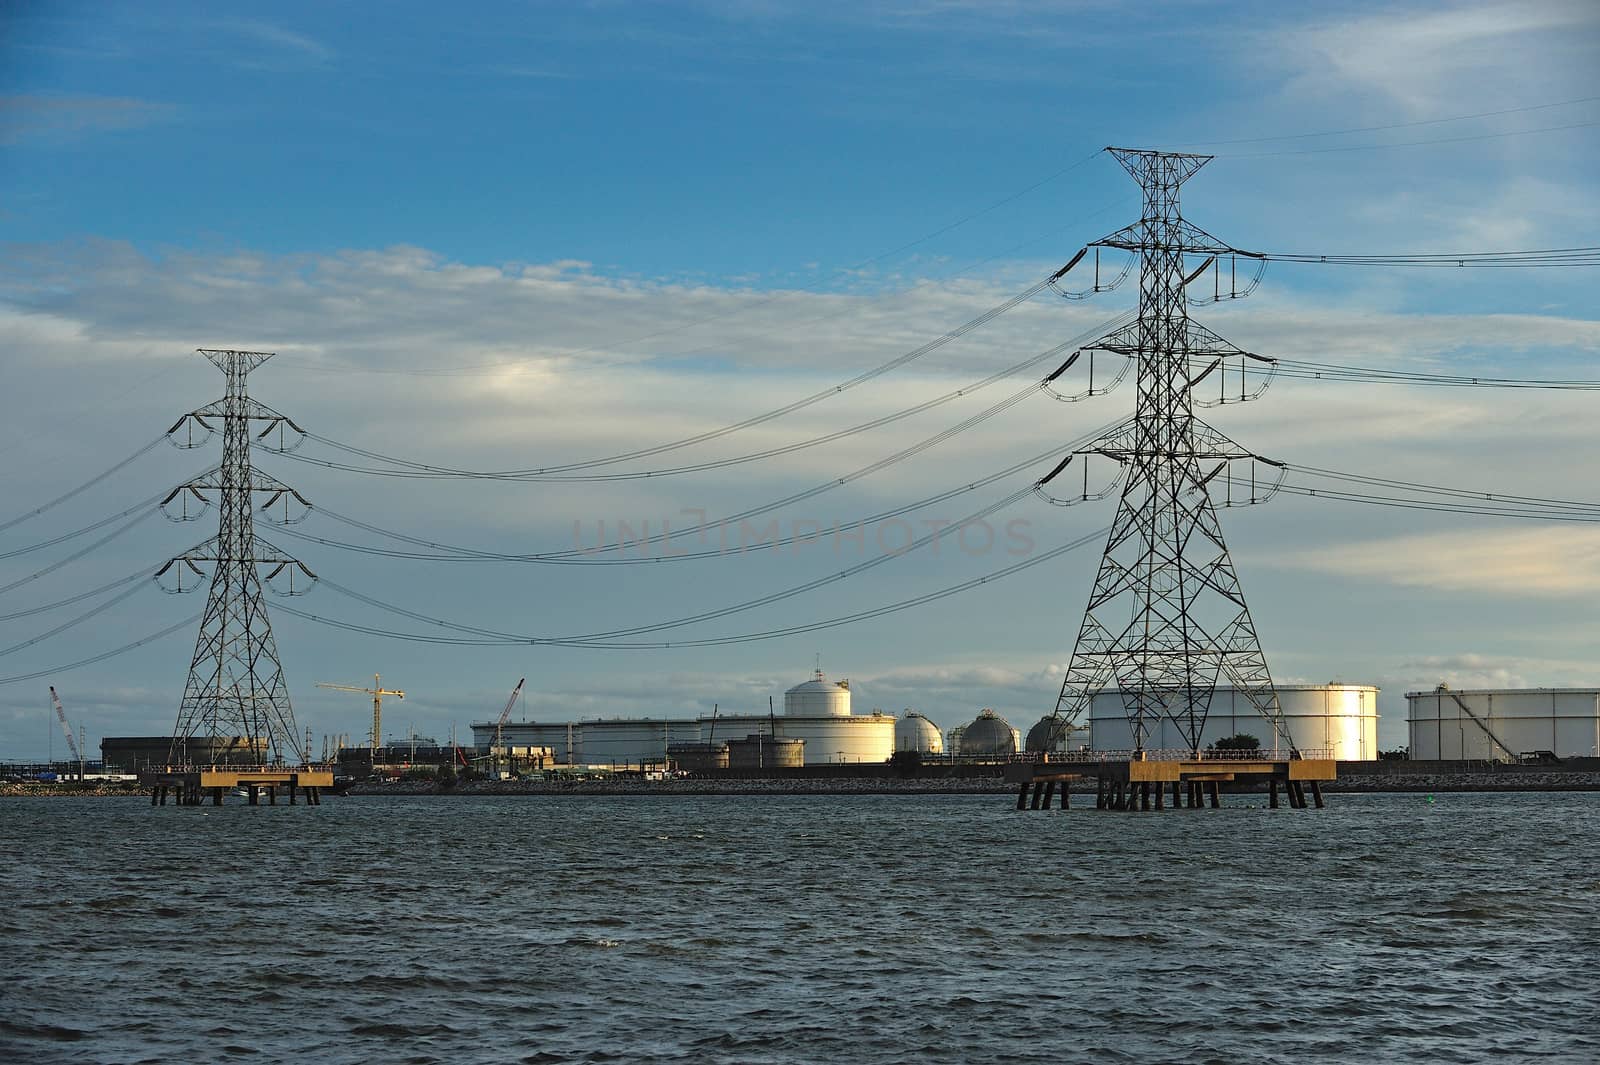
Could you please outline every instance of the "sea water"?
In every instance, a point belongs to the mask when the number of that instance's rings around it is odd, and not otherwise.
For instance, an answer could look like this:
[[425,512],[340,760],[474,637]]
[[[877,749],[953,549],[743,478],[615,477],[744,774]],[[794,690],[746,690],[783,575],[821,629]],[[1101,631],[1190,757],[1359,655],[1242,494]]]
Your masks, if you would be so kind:
[[1327,810],[1271,810],[1237,795],[1222,810],[1016,812],[1010,796],[330,797],[323,806],[155,807],[145,799],[15,799],[0,801],[0,1062],[1143,1062],[1600,1062],[1600,793],[1334,795]]

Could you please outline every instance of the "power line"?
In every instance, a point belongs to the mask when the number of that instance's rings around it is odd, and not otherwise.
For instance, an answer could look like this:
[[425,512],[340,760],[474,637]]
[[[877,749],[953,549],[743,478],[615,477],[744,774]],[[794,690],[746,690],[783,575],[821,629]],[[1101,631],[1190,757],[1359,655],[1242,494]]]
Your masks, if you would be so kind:
[[158,508],[149,508],[135,516],[129,521],[93,543],[73,554],[27,576],[14,581],[0,588],[0,594],[4,594],[58,570],[69,564],[82,558],[115,539],[123,535],[158,512]]
[[[458,478],[546,483],[589,483],[658,478],[720,469],[786,455],[830,443],[897,422],[965,397],[1057,356],[1078,344],[1082,337],[1092,335],[1091,331],[1032,356],[975,382],[912,406],[845,428],[797,442],[742,455],[680,466],[622,473],[527,475],[518,474],[472,473],[440,467],[416,468],[419,464],[408,462],[410,469],[390,470],[362,466],[286,451],[286,456],[296,461],[349,472],[405,479],[453,479]],[[1018,394],[1018,398],[1031,394],[1040,385],[1031,383]]]
[[193,625],[201,619],[198,613],[173,625],[112,650],[72,662],[31,673],[0,678],[0,686],[29,681],[61,673],[103,661],[141,647]]
[[95,531],[130,515],[147,508],[153,508],[163,497],[166,493],[160,493],[120,512],[68,533],[24,547],[0,553],[0,560],[7,559],[30,553],[60,544]]
[[139,448],[113,466],[51,501],[43,505],[0,524],[0,532],[36,517],[73,498],[98,484],[127,466],[153,449],[166,439],[166,434],[162,434]]
[[1600,101],[1600,95],[1575,99],[1439,118],[1326,131],[1219,140],[1186,142],[1167,146],[1173,148],[1215,147],[1288,140],[1309,139],[1394,130],[1503,116]]
[[823,630],[874,618],[929,603],[995,582],[1097,541],[1110,531],[1104,528],[987,574],[929,593],[887,605],[811,623],[731,636],[674,641],[628,642],[579,642],[507,637],[471,639],[402,632],[335,620],[287,606],[279,608],[297,617],[337,629],[404,641],[459,646],[505,646],[531,644],[623,650],[667,649],[732,645],[778,638]]
[[154,572],[153,568],[147,567],[92,590],[50,603],[6,614],[0,615],[0,622],[8,621],[44,613],[85,600],[90,599],[135,581],[150,577]]
[[1404,497],[1383,496],[1367,493],[1358,493],[1335,489],[1319,489],[1293,484],[1281,484],[1275,491],[1308,497],[1401,509],[1497,517],[1508,517],[1584,524],[1600,522],[1600,514],[1557,512],[1536,508],[1499,507]]
[[307,438],[348,453],[405,468],[392,473],[289,453],[294,460],[355,472],[396,477],[458,477],[512,480],[585,480],[626,479],[662,475],[654,472],[597,476],[591,478],[557,477],[565,474],[649,457],[705,442],[760,425],[811,406],[879,377],[962,337],[1031,298],[1050,284],[1047,278],[936,339],[846,381],[796,401],[730,425],[663,444],[591,460],[528,469],[499,471],[473,471],[410,460],[346,444],[318,434],[307,434]]
[[[1401,384],[1435,387],[1460,387],[1576,391],[1600,391],[1600,379],[1568,378],[1520,378],[1483,375],[1439,374],[1416,371],[1396,370],[1270,357],[1271,366],[1263,370],[1248,366],[1236,372],[1257,377],[1328,381],[1336,383],[1368,383]],[[1189,358],[1188,366],[1202,369],[1210,365],[1209,358]]]
[[1387,149],[1471,142],[1593,127],[1600,124],[1599,120],[1536,128],[1423,140],[1304,149],[1295,149],[1239,155],[1225,155],[1220,158],[1238,160],[1245,160],[1285,156],[1383,150]]
[[1600,522],[1600,503],[1490,492],[1440,486],[1295,464],[1285,462],[1284,469],[1321,479],[1409,493],[1405,495],[1385,495],[1342,488],[1321,488],[1291,483],[1279,485],[1271,494],[1281,491],[1296,495],[1404,509],[1582,523]]
[[1237,254],[1260,260],[1309,264],[1350,265],[1384,265],[1439,268],[1544,268],[1600,265],[1600,245],[1569,248],[1516,251],[1454,253],[1328,254],[1304,253],[1262,253],[1239,250]]
[[[676,535],[681,543],[697,535],[694,529],[665,533],[658,541],[667,551],[658,555],[646,554],[640,557],[606,558],[589,557],[585,552],[648,551],[652,538],[619,540],[615,546],[579,549],[577,556],[568,551],[530,554],[500,552],[424,540],[317,507],[316,512],[348,525],[399,541],[434,549],[430,552],[396,550],[335,540],[292,529],[282,530],[294,538],[364,554],[411,560],[463,562],[501,562],[566,564],[633,565],[739,555],[814,542],[821,536],[798,533],[779,539],[760,539],[731,549],[724,544],[728,518],[714,524],[721,532],[718,547],[694,551],[672,550],[672,537]],[[1060,453],[1060,444],[958,487],[875,514],[833,525],[834,536],[842,535],[955,498],[1032,467]],[[704,543],[704,525],[697,536]]]
[[111,599],[75,617],[31,638],[0,650],[0,658],[35,645],[91,619],[146,588],[143,584],[135,584]]
[[881,555],[798,585],[739,603],[667,621],[600,632],[553,638],[533,637],[466,625],[419,613],[355,591],[325,577],[320,583],[345,596],[394,614],[471,635],[516,642],[566,644],[609,640],[677,628],[716,619],[768,605],[836,583],[923,548],[947,535],[959,535],[959,530],[1007,508],[1032,492],[1031,485],[966,516],[912,540],[895,552]]

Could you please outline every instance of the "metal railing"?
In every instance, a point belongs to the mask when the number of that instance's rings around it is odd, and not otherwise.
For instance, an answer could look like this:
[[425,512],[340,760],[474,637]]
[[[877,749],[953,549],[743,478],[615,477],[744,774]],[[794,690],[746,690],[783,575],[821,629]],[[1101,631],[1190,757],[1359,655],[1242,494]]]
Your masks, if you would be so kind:
[[332,771],[336,766],[332,763],[287,764],[277,765],[215,763],[211,764],[169,764],[158,768],[151,766],[147,768],[148,772],[172,773],[223,772],[244,775],[278,775],[289,773],[311,771]]
[[1196,754],[1191,748],[1176,749],[1112,750],[1095,750],[1037,753],[1031,756],[1034,761],[1054,763],[1102,763],[1135,761],[1230,762],[1253,761],[1279,761],[1309,759],[1330,760],[1335,756],[1332,748],[1264,748],[1252,750],[1227,750],[1203,749]]

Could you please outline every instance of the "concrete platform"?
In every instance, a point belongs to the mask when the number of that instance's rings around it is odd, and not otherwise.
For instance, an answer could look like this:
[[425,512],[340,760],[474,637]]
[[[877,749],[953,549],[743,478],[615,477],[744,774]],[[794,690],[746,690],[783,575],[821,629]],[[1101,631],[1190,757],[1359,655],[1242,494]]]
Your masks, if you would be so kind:
[[220,806],[226,793],[240,789],[246,791],[249,804],[258,806],[263,795],[270,805],[276,805],[280,789],[286,792],[288,804],[295,805],[299,796],[303,796],[307,805],[320,805],[323,790],[332,787],[334,774],[331,767],[319,766],[284,767],[274,766],[224,766],[178,767],[142,772],[139,777],[140,785],[151,787],[152,805],[166,805],[170,794],[176,805],[200,805],[205,794],[210,793],[213,805]]
[[1192,757],[1120,758],[1079,756],[1013,763],[1006,767],[1004,779],[1019,786],[1017,809],[1047,809],[1059,785],[1062,809],[1068,808],[1071,783],[1092,778],[1097,782],[1096,809],[1159,810],[1167,808],[1166,796],[1170,788],[1173,808],[1199,808],[1208,799],[1212,808],[1221,806],[1221,784],[1266,782],[1271,807],[1278,808],[1281,786],[1292,808],[1307,808],[1307,784],[1317,808],[1326,805],[1320,783],[1337,780],[1337,763],[1329,758]]

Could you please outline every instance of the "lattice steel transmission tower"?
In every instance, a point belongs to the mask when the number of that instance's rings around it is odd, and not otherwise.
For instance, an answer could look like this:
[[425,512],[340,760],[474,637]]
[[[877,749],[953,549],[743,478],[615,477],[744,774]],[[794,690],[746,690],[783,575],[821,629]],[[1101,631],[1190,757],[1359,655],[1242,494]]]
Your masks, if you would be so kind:
[[301,434],[294,422],[247,396],[247,375],[272,356],[269,352],[199,349],[226,377],[225,397],[181,417],[168,432],[180,448],[205,444],[220,423],[224,446],[221,464],[174,490],[161,505],[174,520],[194,520],[191,507],[198,503],[202,512],[214,501],[219,511],[218,534],[167,562],[156,575],[158,580],[172,570],[181,592],[186,573],[203,579],[202,563],[211,564],[209,593],[173,737],[170,761],[187,762],[191,739],[216,737],[243,738],[234,759],[258,763],[308,762],[310,753],[299,749],[300,741],[262,591],[281,578],[288,584],[283,594],[301,594],[316,577],[307,567],[255,534],[256,496],[265,495],[262,511],[283,502],[287,522],[289,501],[310,506],[298,492],[251,466],[251,437],[263,438],[286,427]]
[[[1098,691],[1121,691],[1137,758],[1164,718],[1173,724],[1188,750],[1197,757],[1214,690],[1220,681],[1233,685],[1272,726],[1272,746],[1288,746],[1277,694],[1219,523],[1211,493],[1233,482],[1232,463],[1259,459],[1196,417],[1196,388],[1217,372],[1225,390],[1236,362],[1241,383],[1249,360],[1272,361],[1240,350],[1189,318],[1186,287],[1233,249],[1182,218],[1179,205],[1179,187],[1212,157],[1111,148],[1110,152],[1143,187],[1142,219],[1090,246],[1125,250],[1139,258],[1138,319],[1087,347],[1134,359],[1137,382],[1136,415],[1091,446],[1067,457],[1041,486],[1075,457],[1103,456],[1119,464],[1123,483],[1119,503],[1055,711],[1065,725],[1075,723]],[[1185,257],[1204,257],[1198,267]]]

